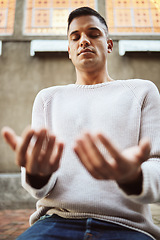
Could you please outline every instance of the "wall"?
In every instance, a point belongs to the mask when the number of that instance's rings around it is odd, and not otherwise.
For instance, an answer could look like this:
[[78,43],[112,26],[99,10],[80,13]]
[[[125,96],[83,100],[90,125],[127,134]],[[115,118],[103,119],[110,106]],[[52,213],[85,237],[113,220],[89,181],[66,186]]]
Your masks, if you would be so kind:
[[[75,82],[75,73],[74,68],[68,57],[68,53],[50,54],[43,54],[32,57],[29,54],[30,46],[30,42],[3,42],[3,54],[0,58],[0,111],[1,115],[0,128],[6,125],[11,126],[20,135],[22,131],[31,121],[31,117],[32,105],[35,97],[39,90],[54,85],[61,85]],[[119,56],[118,51],[118,46],[117,42],[114,42],[114,51],[109,55],[108,62],[108,67],[110,76],[115,79],[140,78],[149,79],[155,83],[160,90],[160,54],[152,53],[129,53],[123,57]],[[14,164],[14,155],[10,149],[1,138],[0,145],[0,172],[15,172],[19,171],[18,167]]]
[[156,84],[160,91],[160,52],[144,52],[146,53],[140,52],[127,52],[124,56],[120,56],[118,52],[118,41],[114,42],[114,48],[112,53],[109,57],[108,66],[110,75],[115,79],[121,79],[136,78],[147,79],[152,81]]
[[[19,135],[25,127],[30,124],[31,120],[31,116],[32,106],[34,99],[36,95],[41,89],[54,85],[60,85],[69,83],[74,82],[74,69],[69,59],[68,58],[68,54],[57,54],[56,56],[52,55],[50,56],[45,54],[40,56],[30,57],[29,52],[30,42],[4,42],[3,45],[3,54],[0,58],[0,111],[1,115],[0,128],[7,125],[13,128]],[[14,157],[12,152],[9,148],[4,142],[1,137],[0,146],[0,172],[14,172],[19,170],[14,163]]]
[[[0,130],[3,126],[7,125],[13,128],[19,135],[26,126],[30,124],[31,118],[32,104],[37,93],[43,88],[55,85],[61,85],[75,82],[75,73],[74,68],[66,53],[39,54],[34,57],[30,57],[30,43],[31,37],[24,37],[21,30],[23,25],[22,21],[23,7],[24,0],[18,1],[17,0],[15,26],[15,31],[13,37],[0,37],[3,42],[2,56],[0,56]],[[155,83],[160,90],[160,53],[128,53],[122,57],[118,55],[118,42],[114,36],[114,47],[113,51],[108,58],[108,67],[110,76],[115,79],[121,79],[136,78],[149,79]],[[3,173],[19,172],[19,168],[14,164],[14,155],[10,149],[5,143],[1,136],[0,138],[0,172]],[[104,16],[104,0],[99,2],[99,10]],[[53,39],[50,36],[49,39]]]

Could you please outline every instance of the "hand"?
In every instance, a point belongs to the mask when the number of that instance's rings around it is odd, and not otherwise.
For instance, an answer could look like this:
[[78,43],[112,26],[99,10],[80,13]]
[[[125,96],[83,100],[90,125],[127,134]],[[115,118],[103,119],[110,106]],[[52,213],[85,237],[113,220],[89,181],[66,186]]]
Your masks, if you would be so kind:
[[[32,129],[28,128],[25,129],[21,137],[17,136],[14,131],[10,128],[5,126],[2,130],[2,134],[6,141],[15,152],[16,154],[16,162],[18,166],[22,166],[26,168],[27,175],[31,175],[45,177],[49,176],[58,169],[63,150],[63,143],[57,143],[56,141],[56,137],[48,132],[47,130],[43,128],[37,132]],[[32,141],[33,137],[36,139],[34,145]]]
[[[93,177],[97,179],[108,180],[115,180],[119,186],[125,187],[133,184],[136,189],[135,183],[138,183],[142,185],[142,177],[141,164],[149,158],[150,148],[150,142],[146,139],[141,140],[138,146],[131,147],[121,152],[112,142],[101,134],[97,134],[94,138],[91,134],[87,133],[77,140],[75,147],[74,145],[74,150],[77,155],[82,163]],[[98,140],[106,149],[109,152],[110,156],[106,158],[100,151],[96,144]],[[135,192],[139,192],[142,186],[138,187],[140,188],[134,190]]]

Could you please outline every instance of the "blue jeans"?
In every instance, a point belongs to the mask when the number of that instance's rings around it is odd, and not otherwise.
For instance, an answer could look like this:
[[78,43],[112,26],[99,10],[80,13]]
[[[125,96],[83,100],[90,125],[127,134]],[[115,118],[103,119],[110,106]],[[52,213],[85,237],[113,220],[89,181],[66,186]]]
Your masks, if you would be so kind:
[[120,225],[111,223],[90,218],[86,219],[65,219],[60,217],[56,215],[48,216],[43,217],[28,229],[21,235],[16,239],[19,240],[75,240],[151,240],[152,238],[140,232],[129,229]]

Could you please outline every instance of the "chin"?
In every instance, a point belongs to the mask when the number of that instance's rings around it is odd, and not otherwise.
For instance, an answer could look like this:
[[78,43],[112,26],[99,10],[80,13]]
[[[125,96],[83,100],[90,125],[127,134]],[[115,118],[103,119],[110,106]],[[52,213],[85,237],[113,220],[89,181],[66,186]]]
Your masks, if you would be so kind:
[[86,58],[88,59],[84,59],[82,60],[80,65],[83,65],[84,67],[89,66],[87,67],[92,66],[96,66],[97,62],[96,63],[95,59],[91,58]]
[[97,72],[97,68],[95,64],[85,64],[80,66],[79,65],[79,70],[89,72],[94,72],[96,70]]

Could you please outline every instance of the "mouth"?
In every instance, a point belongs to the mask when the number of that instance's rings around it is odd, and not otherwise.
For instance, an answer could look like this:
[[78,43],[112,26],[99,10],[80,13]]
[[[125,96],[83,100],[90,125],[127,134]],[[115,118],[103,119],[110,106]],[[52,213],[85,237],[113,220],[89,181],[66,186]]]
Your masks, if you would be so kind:
[[93,50],[89,49],[84,49],[82,50],[77,54],[78,56],[82,54],[91,53],[95,53]]

